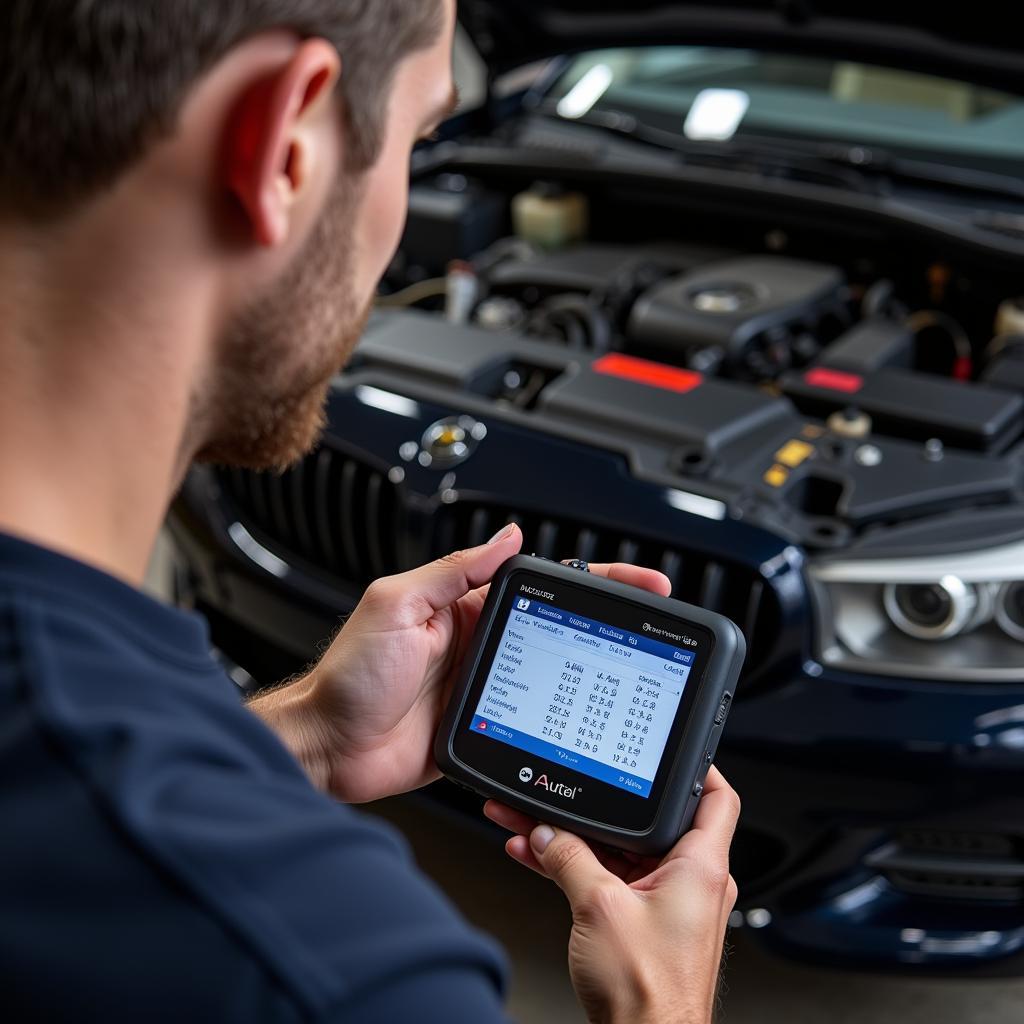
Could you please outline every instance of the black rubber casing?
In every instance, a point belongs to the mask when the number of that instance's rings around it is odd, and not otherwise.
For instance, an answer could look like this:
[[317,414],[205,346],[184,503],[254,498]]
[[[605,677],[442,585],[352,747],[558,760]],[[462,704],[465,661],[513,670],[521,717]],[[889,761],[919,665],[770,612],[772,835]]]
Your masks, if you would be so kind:
[[[667,851],[691,826],[706,775],[716,751],[746,652],[744,636],[733,622],[719,614],[547,560],[519,554],[502,565],[496,573],[460,677],[442,721],[435,743],[435,758],[442,773],[457,784],[598,843],[640,854],[659,855]],[[690,684],[698,687],[674,753],[667,747],[661,762],[673,758],[651,826],[640,832],[587,818],[526,795],[490,777],[458,757],[453,746],[481,668],[492,631],[505,623],[496,621],[512,575],[524,572],[564,583],[643,608],[664,617],[703,628],[714,640],[700,676]]]

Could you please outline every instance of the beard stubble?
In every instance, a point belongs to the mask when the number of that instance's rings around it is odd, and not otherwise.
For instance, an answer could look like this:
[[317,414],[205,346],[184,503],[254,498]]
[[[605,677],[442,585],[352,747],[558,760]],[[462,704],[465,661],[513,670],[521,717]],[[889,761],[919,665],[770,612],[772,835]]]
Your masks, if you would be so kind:
[[222,338],[212,383],[195,413],[213,423],[195,461],[249,469],[284,471],[314,449],[326,426],[326,407],[331,381],[351,357],[373,308],[372,300],[363,306],[353,293],[358,255],[345,245],[360,194],[357,187],[347,182],[336,186],[316,227],[291,266],[270,294],[260,297],[238,316]]

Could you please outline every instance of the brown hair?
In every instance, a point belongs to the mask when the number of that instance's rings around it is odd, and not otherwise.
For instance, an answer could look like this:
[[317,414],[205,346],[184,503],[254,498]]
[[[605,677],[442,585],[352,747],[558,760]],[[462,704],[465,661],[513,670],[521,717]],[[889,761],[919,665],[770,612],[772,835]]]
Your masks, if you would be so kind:
[[236,45],[259,32],[285,27],[306,38],[323,37],[336,46],[344,61],[340,100],[349,133],[349,167],[357,172],[374,164],[382,145],[387,105],[396,68],[405,57],[436,42],[442,26],[441,0],[0,0],[0,209],[58,211],[83,200],[116,180],[155,140],[173,130],[178,111],[192,83]]

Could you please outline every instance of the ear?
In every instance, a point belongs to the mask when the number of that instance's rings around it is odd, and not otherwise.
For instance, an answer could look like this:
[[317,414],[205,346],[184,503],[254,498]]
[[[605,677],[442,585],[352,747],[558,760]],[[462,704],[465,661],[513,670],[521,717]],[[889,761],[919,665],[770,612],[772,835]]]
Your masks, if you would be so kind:
[[225,153],[226,185],[240,204],[251,225],[254,239],[261,245],[269,247],[281,245],[289,235],[293,205],[314,176],[329,149],[322,131],[325,122],[319,116],[328,104],[342,69],[336,49],[321,38],[300,42],[286,64],[250,86],[237,105],[228,130]]

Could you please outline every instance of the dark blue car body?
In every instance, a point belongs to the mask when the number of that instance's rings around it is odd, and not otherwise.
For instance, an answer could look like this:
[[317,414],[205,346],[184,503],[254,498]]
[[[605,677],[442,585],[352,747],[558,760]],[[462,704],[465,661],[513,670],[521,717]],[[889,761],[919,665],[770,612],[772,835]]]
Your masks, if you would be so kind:
[[[540,436],[466,403],[454,408],[414,396],[405,415],[361,403],[358,388],[394,386],[374,373],[339,380],[330,404],[331,429],[320,452],[305,466],[305,480],[201,470],[189,480],[173,521],[190,577],[183,589],[212,620],[214,639],[229,658],[266,682],[302,666],[354,605],[360,580],[409,566],[485,537],[514,509],[533,545],[545,523],[557,522],[564,536],[543,554],[572,556],[583,528],[595,536],[592,557],[628,555],[663,550],[700,563],[684,592],[700,600],[708,565],[720,565],[741,587],[762,586],[771,594],[770,636],[758,636],[718,759],[745,801],[734,859],[743,909],[769,912],[750,915],[763,941],[786,954],[850,966],[1019,971],[1024,964],[1024,923],[1018,889],[1024,876],[1024,748],[1024,688],[982,688],[838,674],[821,668],[810,653],[811,611],[801,552],[786,540],[741,522],[715,523],[669,506],[660,487],[632,481],[625,460],[585,445]],[[399,486],[388,481],[388,455],[444,417],[480,413],[490,432],[476,455],[459,470],[457,503],[444,504],[437,473],[411,466]],[[479,804],[442,782],[433,798],[475,814]],[[346,593],[322,564],[349,564],[357,583]],[[395,551],[388,532],[373,537],[372,522],[388,528],[402,515],[404,550]],[[291,501],[319,485],[325,492],[313,506]],[[622,529],[644,509],[643,535]],[[992,717],[1004,723],[984,730],[978,723]],[[319,526],[308,508],[325,510]],[[460,527],[479,514],[475,531]]]

